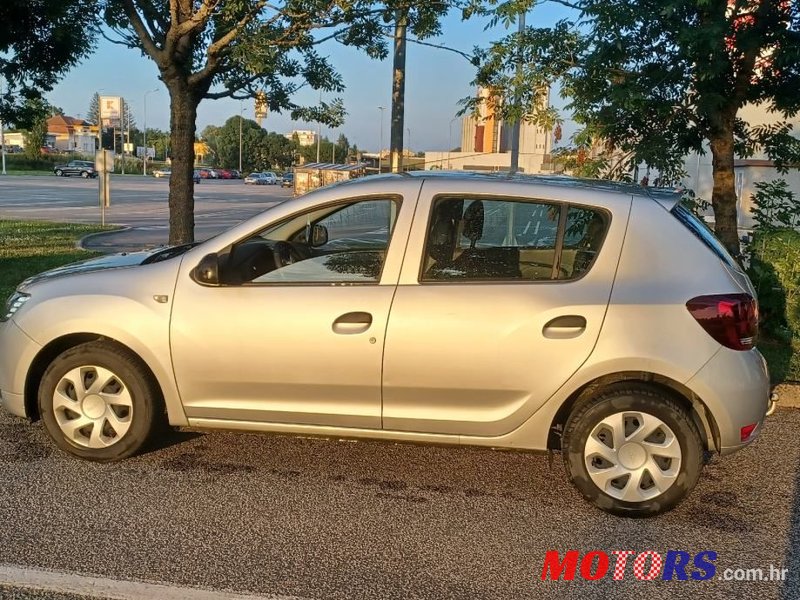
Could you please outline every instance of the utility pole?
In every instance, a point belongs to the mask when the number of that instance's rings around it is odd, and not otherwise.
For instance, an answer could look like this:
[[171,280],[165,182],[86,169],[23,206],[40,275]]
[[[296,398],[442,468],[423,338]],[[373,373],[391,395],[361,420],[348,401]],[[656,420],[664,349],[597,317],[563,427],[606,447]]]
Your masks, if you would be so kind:
[[385,107],[379,105],[378,109],[380,110],[380,140],[379,153],[378,151],[379,157],[379,167],[378,174],[382,173],[382,158],[383,136],[383,131],[384,113]]
[[[519,168],[520,137],[522,116],[520,114],[513,124],[511,138],[511,145],[510,174],[514,174],[518,172]],[[516,73],[516,78],[518,82],[522,80],[523,71],[524,67],[523,63],[522,42],[522,37],[525,30],[525,11],[520,13],[518,20],[518,40],[519,46]],[[521,102],[521,91],[518,87],[515,91],[514,104],[519,110]]]
[[243,111],[243,100],[240,100],[240,108],[239,131],[239,169],[240,175],[242,172],[242,133]]
[[121,174],[124,175],[125,173],[125,120],[126,106],[124,98],[120,100],[120,128],[121,150]]
[[390,156],[391,172],[396,173],[402,172],[403,150],[404,116],[406,57],[406,35],[408,16],[407,10],[397,9],[395,14],[394,53],[391,130],[390,137]]
[[143,163],[143,175],[147,176],[147,162],[148,158],[147,135],[147,96],[151,93],[155,93],[159,91],[157,88],[153,90],[149,90],[144,93],[144,122],[143,126],[144,130],[143,139],[144,152]]
[[[0,155],[2,162],[2,175],[6,175],[6,155],[5,150],[4,127],[2,118],[0,115]],[[3,105],[3,91],[2,80],[0,80],[0,109]]]
[[[320,164],[320,155],[321,133],[321,123],[318,120],[317,140],[316,162]],[[322,103],[322,91],[320,91],[320,107]]]

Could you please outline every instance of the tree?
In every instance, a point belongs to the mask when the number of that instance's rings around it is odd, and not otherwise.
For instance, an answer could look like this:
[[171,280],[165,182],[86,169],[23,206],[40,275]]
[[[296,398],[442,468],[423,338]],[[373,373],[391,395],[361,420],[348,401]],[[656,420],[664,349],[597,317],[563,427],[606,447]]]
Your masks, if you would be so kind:
[[100,98],[99,93],[95,92],[92,96],[89,107],[86,114],[88,121],[96,125],[100,125]]
[[29,126],[39,117],[34,111],[38,105],[26,101],[40,98],[43,92],[50,91],[62,75],[93,50],[95,39],[95,30],[93,26],[98,10],[96,0],[3,0],[0,4],[0,76],[6,83],[0,102],[0,120],[11,122],[21,128]]
[[46,143],[48,130],[47,119],[56,114],[59,109],[48,104],[45,100],[38,98],[34,98],[27,101],[23,109],[27,114],[38,115],[24,134],[25,145],[24,150],[26,157],[32,160],[40,159],[41,154],[41,149]]
[[317,53],[316,46],[324,40],[335,38],[341,43],[362,47],[372,56],[386,56],[386,46],[374,17],[380,13],[366,0],[331,1],[327,0],[286,0],[270,3],[263,0],[224,1],[220,0],[172,0],[154,3],[150,0],[106,0],[105,21],[116,35],[115,42],[140,50],[155,63],[170,96],[170,118],[172,169],[169,197],[170,221],[170,243],[179,245],[194,239],[193,165],[197,107],[204,98],[250,98],[264,90],[270,111],[291,111],[292,118],[338,126],[343,121],[344,107],[338,99],[312,109],[292,102],[292,94],[303,85],[325,91],[340,92],[343,88],[340,77],[324,57]]
[[[544,68],[552,80],[560,79],[577,121],[595,129],[599,138],[621,151],[631,153],[633,165],[645,161],[670,178],[680,177],[686,152],[705,152],[706,144],[713,157],[713,206],[716,233],[730,251],[739,254],[734,169],[734,155],[746,157],[761,149],[783,172],[800,157],[800,142],[791,136],[792,128],[787,120],[800,110],[800,3],[791,0],[576,0],[573,4],[580,13],[580,31],[574,27],[577,21],[559,23],[555,28],[526,31],[515,46],[511,38],[487,52],[478,79],[502,93],[509,89],[509,66],[506,61],[511,48],[522,48],[528,63],[526,69]],[[747,104],[759,105],[784,120],[773,125],[750,128],[738,115]],[[547,79],[540,74],[526,76],[529,86]],[[504,66],[492,76],[490,64]],[[521,4],[519,0],[504,5]]]
[[[280,134],[266,131],[253,120],[242,118],[242,167],[243,171],[280,170],[288,168],[293,163],[295,151],[292,141]],[[200,137],[211,149],[211,165],[228,168],[238,166],[239,154],[239,133],[240,119],[238,115],[229,118],[222,127],[210,125],[203,130]]]

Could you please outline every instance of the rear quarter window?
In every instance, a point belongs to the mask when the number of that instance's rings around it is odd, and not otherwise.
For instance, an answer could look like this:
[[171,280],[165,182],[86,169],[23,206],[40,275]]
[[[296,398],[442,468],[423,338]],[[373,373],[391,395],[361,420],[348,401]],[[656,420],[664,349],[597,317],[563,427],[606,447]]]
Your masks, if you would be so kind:
[[711,230],[700,218],[695,215],[687,208],[681,204],[677,204],[671,211],[674,216],[696,237],[721,260],[730,267],[736,270],[741,270],[740,266],[714,234]]

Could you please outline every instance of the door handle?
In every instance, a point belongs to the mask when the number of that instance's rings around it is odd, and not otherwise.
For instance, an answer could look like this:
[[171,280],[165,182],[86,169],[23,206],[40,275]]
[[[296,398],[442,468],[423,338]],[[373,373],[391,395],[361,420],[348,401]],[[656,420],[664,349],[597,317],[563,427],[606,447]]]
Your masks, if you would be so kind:
[[553,319],[544,325],[542,332],[545,338],[556,339],[569,339],[577,337],[585,331],[587,325],[587,321],[584,317],[577,315],[565,315]]
[[365,312],[350,312],[342,315],[333,322],[332,329],[334,333],[347,335],[352,334],[362,333],[368,330],[372,323],[372,314]]

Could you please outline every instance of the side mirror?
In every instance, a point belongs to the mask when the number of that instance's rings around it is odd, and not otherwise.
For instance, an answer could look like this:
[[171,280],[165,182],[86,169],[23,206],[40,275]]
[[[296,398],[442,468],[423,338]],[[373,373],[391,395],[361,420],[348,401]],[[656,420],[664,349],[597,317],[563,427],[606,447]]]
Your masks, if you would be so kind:
[[310,246],[314,247],[318,247],[324,245],[328,242],[329,237],[327,228],[322,225],[317,224],[313,226],[311,238]]
[[208,285],[219,285],[219,258],[216,253],[212,253],[203,257],[194,271],[194,277],[197,282]]

